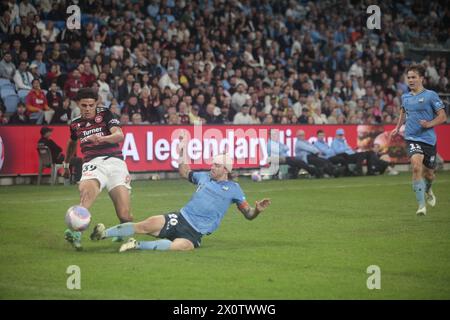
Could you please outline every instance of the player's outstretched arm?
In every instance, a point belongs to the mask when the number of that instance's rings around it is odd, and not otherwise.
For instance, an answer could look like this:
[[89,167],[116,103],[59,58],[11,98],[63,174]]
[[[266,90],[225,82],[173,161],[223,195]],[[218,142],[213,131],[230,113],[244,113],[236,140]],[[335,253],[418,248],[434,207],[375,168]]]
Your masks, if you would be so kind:
[[255,219],[259,214],[263,211],[271,204],[271,200],[267,198],[255,202],[255,208],[250,207],[250,205],[246,201],[244,202],[240,205],[238,207],[241,212],[245,217],[246,219],[251,220]]
[[185,149],[187,141],[187,140],[185,132],[182,132],[179,138],[180,142],[177,148],[178,154],[178,167],[179,173],[182,178],[189,179],[189,174],[191,171],[190,167],[188,164],[187,153],[186,155]]

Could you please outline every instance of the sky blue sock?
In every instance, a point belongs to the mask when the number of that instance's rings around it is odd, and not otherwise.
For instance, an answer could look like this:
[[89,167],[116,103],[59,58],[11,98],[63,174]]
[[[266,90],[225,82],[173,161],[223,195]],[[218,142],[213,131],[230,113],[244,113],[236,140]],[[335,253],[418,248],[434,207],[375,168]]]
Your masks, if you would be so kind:
[[137,244],[136,248],[142,250],[160,250],[162,251],[169,250],[171,245],[172,241],[165,239],[159,239],[161,240],[151,241],[139,241]]
[[122,224],[109,228],[105,231],[106,237],[125,237],[133,235],[135,233],[134,228],[134,223],[128,222],[130,223],[126,223]]
[[425,192],[427,192],[428,193],[431,188],[433,180],[428,180],[430,179],[425,178],[425,183],[426,187],[425,188]]
[[425,206],[425,183],[423,179],[417,181],[413,181],[413,189],[416,195],[416,199],[419,204],[420,208],[421,207]]

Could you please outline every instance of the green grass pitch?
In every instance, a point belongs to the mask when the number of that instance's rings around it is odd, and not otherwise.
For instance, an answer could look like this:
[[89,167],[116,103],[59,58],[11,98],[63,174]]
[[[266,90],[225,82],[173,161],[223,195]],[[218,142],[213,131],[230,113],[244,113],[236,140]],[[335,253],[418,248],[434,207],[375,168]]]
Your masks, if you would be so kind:
[[[109,241],[91,242],[86,232],[83,237],[84,252],[76,252],[63,240],[64,216],[67,207],[78,203],[78,192],[76,186],[22,186],[0,187],[0,299],[268,299],[450,299],[450,172],[440,172],[433,188],[438,200],[437,206],[429,209],[426,217],[415,217],[416,204],[409,173],[393,177],[385,176],[315,180],[274,180],[255,183],[245,178],[239,179],[250,203],[265,196],[272,198],[272,206],[255,220],[249,222],[232,206],[215,234],[203,238],[202,248],[191,252],[152,252],[146,251],[118,253],[119,244]],[[132,210],[136,220],[178,209],[187,202],[196,188],[185,180],[166,181],[138,181],[133,183]],[[117,223],[112,204],[105,190],[91,209],[93,219],[89,232],[96,223],[102,222],[109,226]],[[69,275],[65,272],[71,264],[81,268],[81,290],[68,290],[65,284]],[[381,271],[381,290],[369,290],[366,285],[369,275],[366,268],[371,265],[378,265]],[[137,239],[153,239],[146,235]]]

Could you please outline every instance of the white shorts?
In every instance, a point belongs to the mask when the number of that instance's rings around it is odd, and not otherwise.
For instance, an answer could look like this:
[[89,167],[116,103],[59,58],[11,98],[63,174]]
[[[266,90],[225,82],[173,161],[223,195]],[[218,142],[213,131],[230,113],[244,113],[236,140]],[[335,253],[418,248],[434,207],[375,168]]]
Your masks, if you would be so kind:
[[100,182],[100,190],[101,192],[105,186],[109,192],[114,188],[122,185],[131,191],[131,177],[128,171],[126,163],[123,160],[113,157],[100,156],[95,158],[90,161],[83,164],[82,175],[80,182],[85,180],[96,179]]

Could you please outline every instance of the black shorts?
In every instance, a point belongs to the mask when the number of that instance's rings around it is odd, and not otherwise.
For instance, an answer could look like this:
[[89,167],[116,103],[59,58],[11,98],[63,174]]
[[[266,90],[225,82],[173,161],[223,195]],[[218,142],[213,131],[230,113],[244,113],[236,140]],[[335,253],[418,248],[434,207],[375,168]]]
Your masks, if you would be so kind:
[[436,165],[436,144],[435,146],[427,144],[422,142],[406,140],[406,141],[408,156],[411,157],[415,154],[423,154],[424,156],[423,164],[428,168],[431,169],[435,169]]
[[196,231],[181,214],[180,212],[172,212],[164,215],[165,219],[165,223],[159,234],[158,238],[165,238],[173,241],[174,239],[181,238],[187,239],[192,242],[195,248],[199,247],[201,243],[202,234]]

